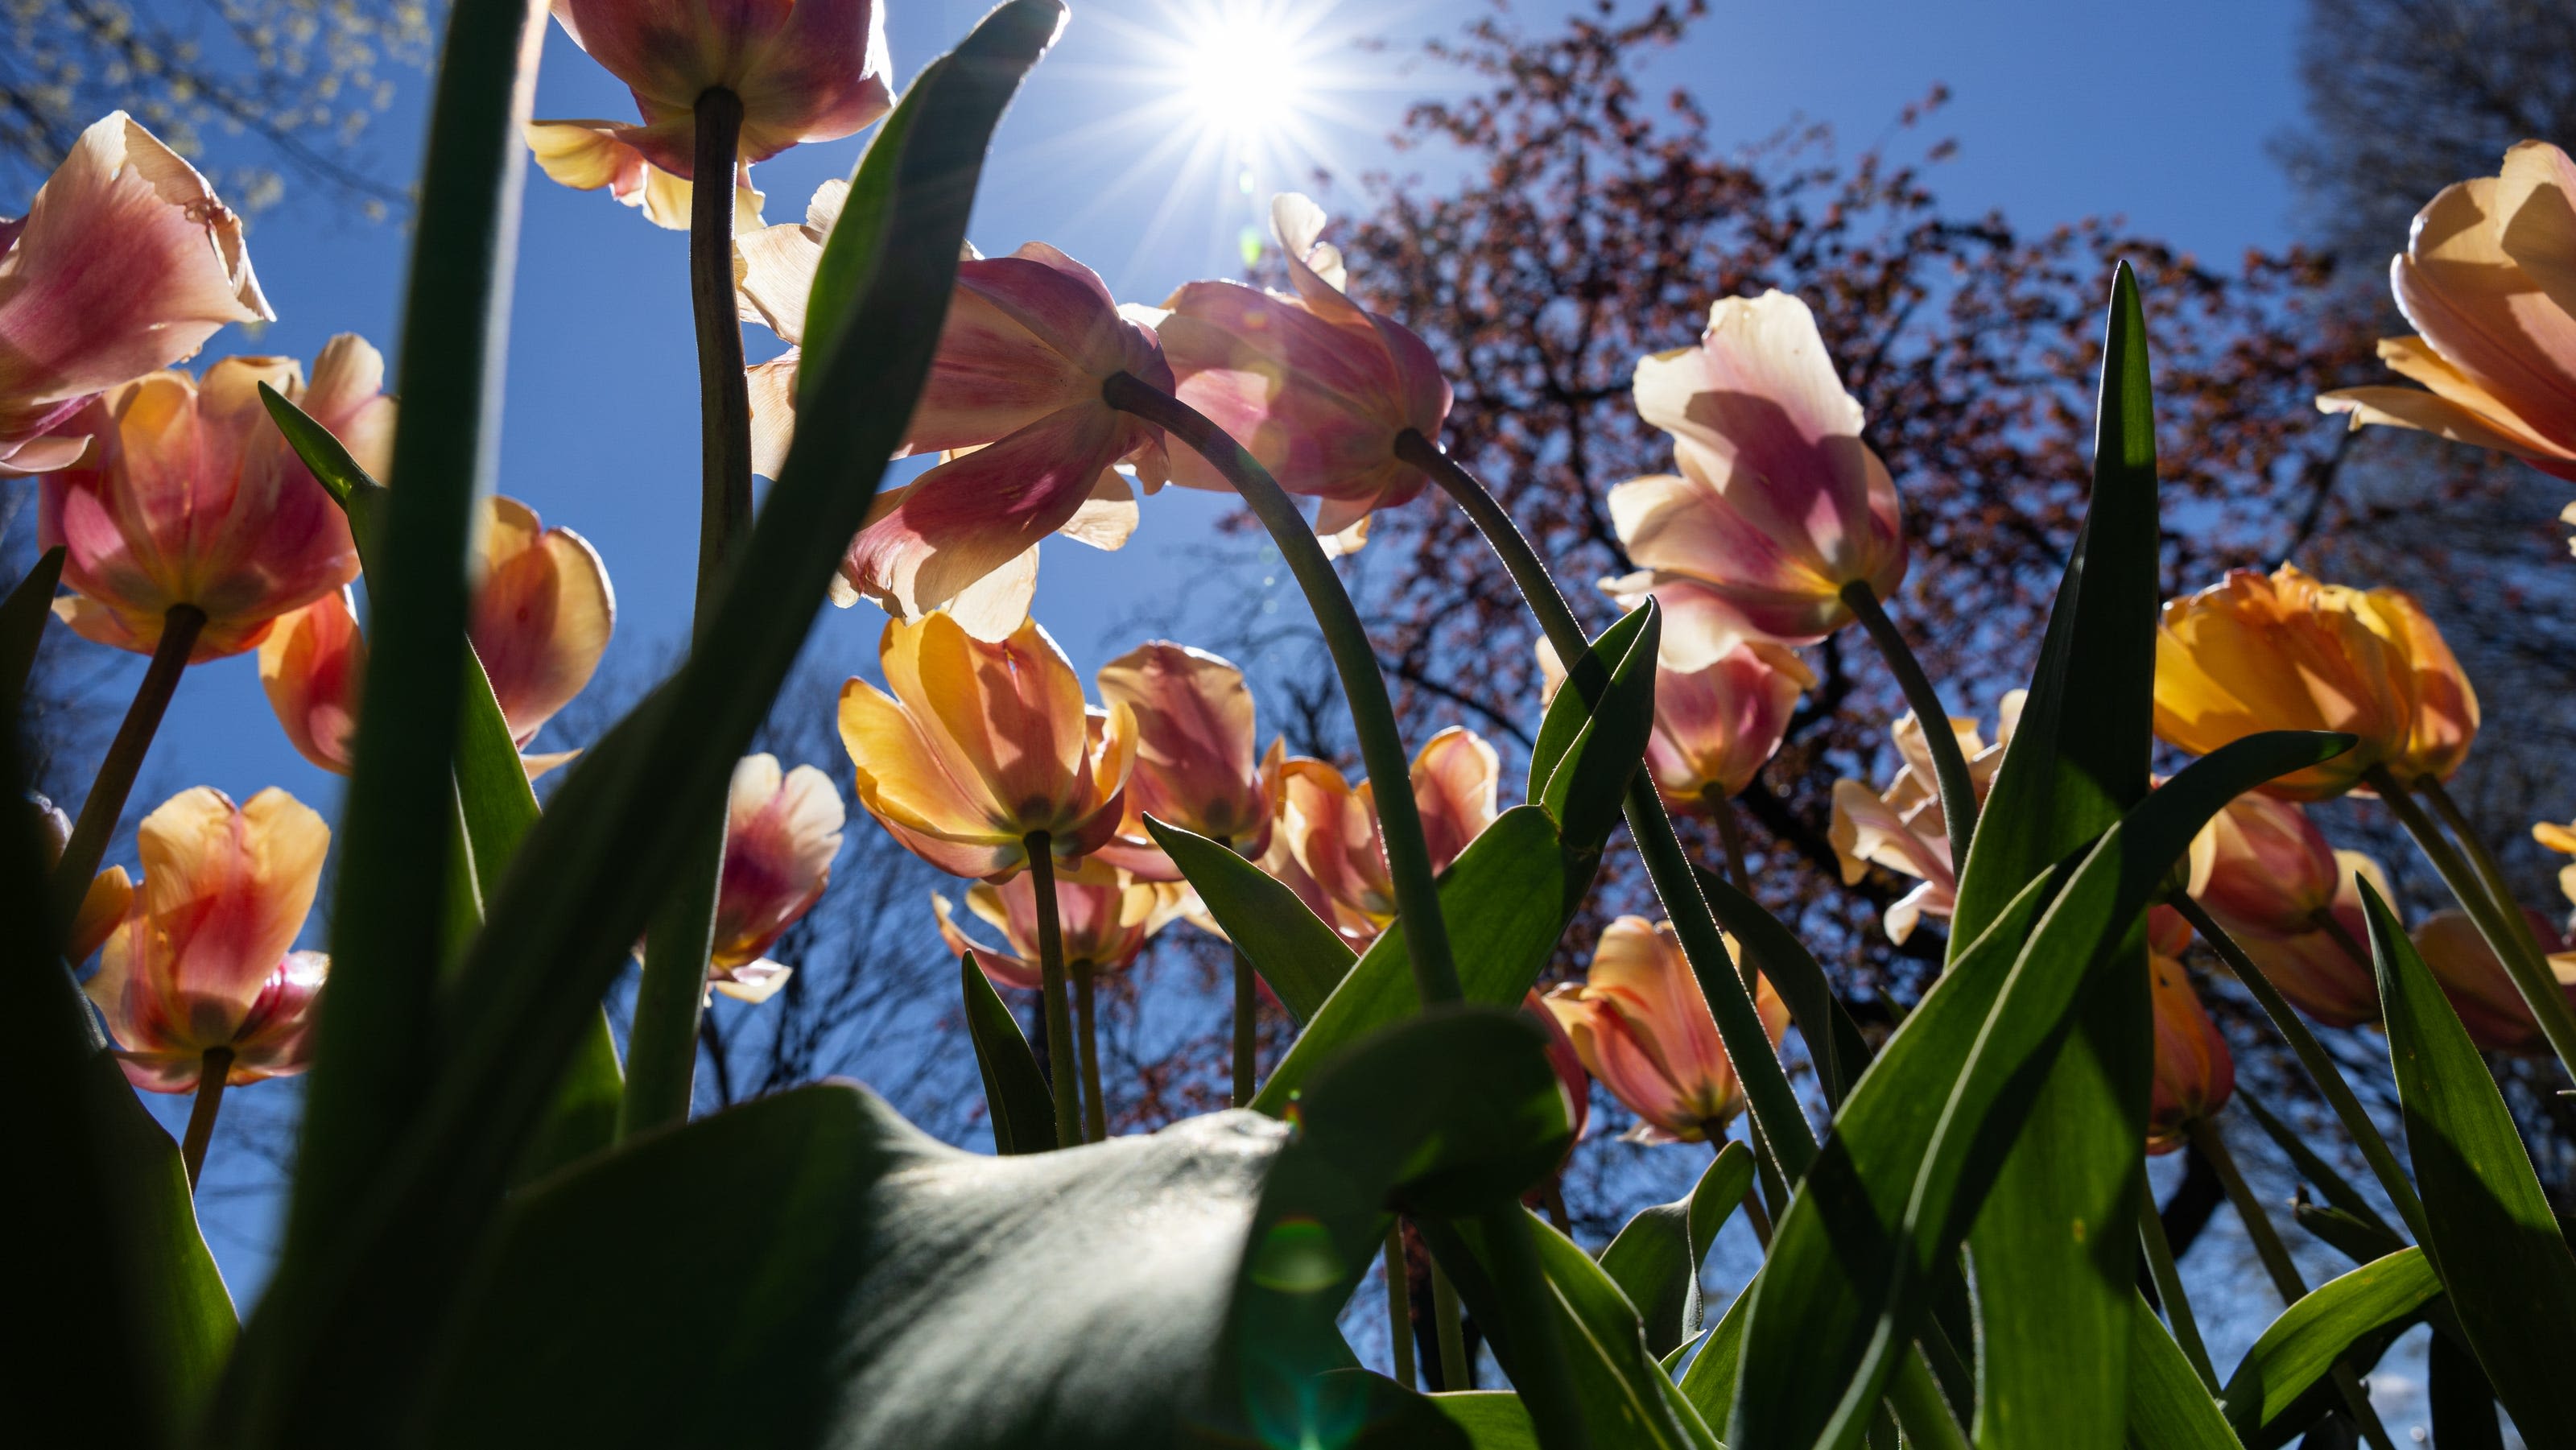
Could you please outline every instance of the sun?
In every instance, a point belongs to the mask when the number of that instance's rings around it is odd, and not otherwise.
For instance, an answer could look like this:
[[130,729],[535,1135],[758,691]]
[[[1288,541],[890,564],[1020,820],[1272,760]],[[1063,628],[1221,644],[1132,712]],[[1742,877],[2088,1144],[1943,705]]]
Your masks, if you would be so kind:
[[1304,120],[1313,99],[1313,38],[1294,23],[1288,6],[1256,0],[1234,0],[1209,5],[1189,17],[1178,40],[1178,101],[1196,122],[1218,129],[1240,144],[1275,137]]

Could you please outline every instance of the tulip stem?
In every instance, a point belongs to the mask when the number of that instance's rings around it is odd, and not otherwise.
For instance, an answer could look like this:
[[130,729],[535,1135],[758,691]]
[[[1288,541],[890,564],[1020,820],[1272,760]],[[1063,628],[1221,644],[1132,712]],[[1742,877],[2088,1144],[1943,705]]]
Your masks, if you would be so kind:
[[1732,883],[1740,890],[1749,895],[1754,891],[1748,868],[1745,835],[1730,799],[1713,788],[1703,793],[1703,799],[1715,824],[1726,858]]
[[747,532],[752,515],[750,406],[734,277],[735,168],[744,111],[742,99],[730,89],[715,86],[696,98],[690,237],[690,276],[698,355],[702,419],[702,487],[697,594],[702,616],[708,612],[734,539]]
[[2352,934],[2330,907],[2316,912],[2311,919],[2316,928],[2324,933],[2357,965],[2366,973],[2375,969],[2372,954],[2366,945]]
[[1096,1029],[1096,970],[1091,962],[1081,961],[1071,965],[1078,1029],[1083,1099],[1087,1142],[1103,1142],[1107,1139],[1105,1105],[1102,1095]]
[[[2192,1143],[2207,1158],[2285,1306],[2297,1303],[2307,1291],[2287,1248],[2235,1162],[2214,1119],[2201,1116],[2185,1126]],[[2351,1416],[2376,1450],[2394,1450],[2393,1443],[2371,1406],[2366,1390],[2346,1359],[2339,1357],[2330,1373]]]
[[654,1128],[687,1121],[694,1099],[694,1085],[724,844],[724,818],[720,804],[712,833],[695,836],[688,844],[689,859],[662,907],[651,918],[643,948],[643,964],[628,1036],[625,1086],[620,1098],[616,1133],[620,1140]]
[[2383,764],[2370,767],[2364,777],[2409,832],[2508,972],[2564,1069],[2576,1073],[2576,1016],[2521,917],[2520,906],[2492,896],[2443,835],[2438,824],[2428,817]]
[[1258,1064],[1258,995],[1254,969],[1249,958],[1239,946],[1233,950],[1233,1049],[1231,1105],[1238,1108],[1247,1106],[1255,1095]]
[[1934,766],[1955,871],[1963,872],[1979,809],[1972,776],[1941,701],[1917,657],[1867,582],[1856,580],[1843,586],[1840,596],[1855,615],[1895,677],[1923,733]]
[[53,871],[51,890],[55,941],[60,942],[67,934],[99,868],[145,758],[208,617],[195,605],[173,605],[165,616],[162,633],[127,712],[95,776],[74,829]]
[[1293,499],[1252,454],[1196,409],[1122,371],[1103,383],[1105,403],[1160,427],[1195,451],[1231,483],[1268,532],[1308,600],[1338,672],[1367,774],[1374,784],[1380,830],[1418,996],[1423,1007],[1460,1000],[1462,994],[1417,805],[1410,787],[1410,765],[1386,686],[1364,626],[1340,578]]
[[1385,1237],[1382,1256],[1386,1284],[1385,1299],[1388,1320],[1393,1378],[1407,1390],[1418,1389],[1410,1310],[1410,1284],[1400,1221],[1391,1221]]
[[1478,1216],[1493,1264],[1495,1289],[1511,1322],[1513,1352],[1510,1367],[1514,1387],[1530,1417],[1543,1450],[1583,1450],[1591,1444],[1587,1423],[1565,1367],[1555,1296],[1546,1279],[1535,1236],[1547,1230],[1515,1199]]
[[2149,1272],[2171,1332],[2193,1370],[2213,1397],[2220,1393],[2221,1385],[2198,1327],[2152,1195],[2142,1192],[2139,1197],[2141,1242]]
[[[2288,1043],[2366,1161],[2416,1241],[2425,1241],[2424,1207],[2384,1139],[2335,1063],[2255,960],[2197,901],[2177,891],[2167,901],[2216,951],[2260,1005],[2282,1038]],[[2365,953],[2359,960],[2367,967],[2369,959]],[[2330,911],[2318,915],[2331,920]]]
[[1059,1147],[1070,1147],[1085,1142],[1077,1089],[1078,1062],[1067,998],[1067,982],[1049,832],[1039,831],[1028,834],[1025,843],[1037,914],[1044,1029],[1047,1042],[1048,1068]]
[[188,1182],[193,1192],[199,1182],[234,1056],[230,1047],[218,1046],[204,1052],[190,1117],[182,1143],[182,1156]]
[[[1716,1022],[1760,1133],[1785,1183],[1797,1185],[1816,1154],[1816,1142],[1748,990],[1729,965],[1731,957],[1667,810],[1649,778],[1641,770],[1630,782],[1623,807],[1631,836]],[[1598,702],[1607,685],[1606,672],[1589,656],[1590,640],[1532,545],[1482,482],[1417,432],[1409,429],[1396,440],[1396,457],[1425,471],[1466,513],[1501,559],[1540,628],[1568,671],[1568,684],[1589,704]]]
[[1454,1287],[1441,1267],[1436,1254],[1429,1256],[1432,1290],[1434,1324],[1440,1364],[1440,1390],[1453,1393],[1473,1389],[1472,1371],[1465,1348],[1459,1303]]

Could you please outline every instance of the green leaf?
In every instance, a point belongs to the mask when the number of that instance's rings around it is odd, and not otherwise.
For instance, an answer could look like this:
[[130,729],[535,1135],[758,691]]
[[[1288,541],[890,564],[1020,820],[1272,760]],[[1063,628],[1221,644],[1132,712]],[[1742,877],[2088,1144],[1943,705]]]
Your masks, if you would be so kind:
[[[1979,1301],[1998,1308],[1980,1322],[1976,1442],[1982,1448],[2103,1444],[2120,1431],[2136,1266],[2134,1222],[2152,1058],[2144,934],[2135,932],[2077,1005],[2072,1029],[2047,1078],[2022,1089],[2032,1099],[2021,1138],[2007,1157],[1969,1242]],[[2159,609],[2159,524],[2147,334],[2135,276],[2124,262],[2114,274],[2099,387],[2092,495],[2075,553],[2059,586],[2030,693],[1970,847],[1953,916],[1951,963],[2025,884],[2107,828],[2148,794],[2156,621]]]
[[1744,1332],[1752,1310],[1756,1280],[1738,1294],[1705,1337],[1705,1342],[1684,1372],[1677,1388],[1709,1425],[1718,1426],[1729,1422],[1736,1391]]
[[1347,974],[1358,955],[1287,886],[1219,842],[1149,817],[1144,820],[1148,833],[1182,871],[1227,936],[1241,948],[1298,1025],[1307,1024]]
[[[1569,883],[1554,824],[1542,808],[1527,805],[1507,810],[1470,843],[1439,881],[1442,910],[1449,925],[1465,1001],[1516,1007],[1537,978],[1565,925],[1569,900],[1579,899],[1582,883]],[[1336,1054],[1370,1032],[1415,1014],[1419,1006],[1400,925],[1389,927],[1347,973],[1273,1071],[1250,1106],[1273,1116],[1283,1115],[1306,1078]]]
[[2402,1239],[2337,1207],[2314,1204],[2303,1199],[2293,1204],[2292,1215],[2298,1226],[2357,1264],[2367,1264],[2409,1247]]
[[1927,993],[1856,1087],[1775,1234],[1746,1339],[1729,1443],[1845,1446],[1857,1441],[1990,1187],[2031,1106],[2028,1086],[2049,1072],[2087,988],[2109,968],[2195,832],[2241,790],[2348,748],[2350,738],[2276,733],[2241,740],[2187,767],[2113,826],[2074,868],[2033,880]]
[[2438,1333],[2428,1344],[2428,1398],[2436,1445],[2442,1450],[2504,1450],[2493,1391],[2472,1352]]
[[[1533,746],[1527,800],[1544,806],[1559,823],[1563,838],[1580,849],[1596,851],[1618,823],[1627,786],[1642,758],[1653,724],[1653,698],[1660,633],[1659,607],[1651,599],[1603,632],[1582,661],[1570,665],[1569,682],[1550,703]],[[1596,691],[1587,688],[1596,678],[1604,681]]]
[[1755,899],[1706,868],[1695,868],[1701,889],[1717,919],[1782,998],[1803,1037],[1829,1108],[1837,1109],[1873,1056],[1867,1043],[1833,991],[1820,965],[1800,940]]
[[2416,1311],[2442,1291],[2441,1281],[2420,1249],[2410,1247],[2345,1273],[2300,1298],[2269,1325],[2229,1378],[2221,1397],[2229,1421],[2242,1434],[2249,1434],[2283,1412],[2361,1338]]
[[574,766],[496,892],[442,1022],[443,1059],[434,1092],[415,1126],[390,1143],[388,1171],[334,1241],[291,1241],[233,1373],[244,1389],[218,1443],[345,1442],[406,1398],[468,1262],[493,1220],[512,1161],[533,1135],[609,984],[680,868],[692,827],[720,804],[731,773],[788,674],[847,542],[863,523],[934,355],[987,139],[1021,78],[1053,38],[1063,13],[1056,0],[1009,0],[960,45],[957,61],[916,83],[903,101],[928,117],[901,148],[874,147],[862,171],[891,169],[889,225],[855,314],[829,357],[808,353],[836,404],[806,411],[784,464],[683,668]]
[[1021,1028],[977,964],[972,951],[961,955],[960,966],[966,1023],[978,1063],[997,1152],[1004,1155],[1054,1151],[1057,1147],[1051,1094]]
[[1644,1325],[1649,1350],[1660,1359],[1673,1351],[1699,1330],[1702,1313],[1698,1274],[1717,1231],[1754,1182],[1754,1155],[1740,1142],[1729,1142],[1719,1151],[1688,1196],[1674,1202],[1649,1206],[1632,1217],[1600,1255],[1600,1265],[1636,1308]]
[[2239,1440],[2171,1334],[2141,1296],[2133,1293],[2129,1353],[2125,1441],[2130,1450],[2241,1450]]
[[2305,1138],[2278,1120],[2253,1094],[2240,1089],[2234,1099],[2253,1116],[2266,1135],[2283,1151],[2302,1180],[2315,1186],[2336,1209],[2392,1244],[2379,1252],[2392,1252],[2406,1242],[2361,1193],[2313,1149]]
[[2473,1044],[2394,915],[2365,881],[2363,892],[2383,1009],[2414,1175],[2428,1215],[2426,1253],[2431,1257],[2470,1345],[2516,1425],[2532,1444],[2576,1444],[2576,1402],[2564,1393],[2565,1367],[2576,1353],[2576,1267],[2503,1100]]
[[[864,1088],[830,1084],[792,1091],[639,1140],[549,1182],[513,1205],[442,1346],[423,1416],[423,1444],[550,1450],[563,1445],[724,1445],[739,1450],[836,1445],[1113,1448],[1173,1444],[1190,1421],[1262,1176],[1288,1137],[1281,1127],[1244,1112],[1194,1119],[1158,1134],[1009,1160],[959,1152],[920,1134]],[[646,1331],[675,1323],[710,1326],[703,1336]]]
[[0,699],[11,703],[7,719],[16,723],[38,650],[66,556],[64,545],[44,551],[0,604]]
[[1467,1433],[1474,1450],[1540,1450],[1536,1432],[1518,1396],[1508,1391],[1467,1391],[1431,1394],[1428,1399],[1445,1416]]

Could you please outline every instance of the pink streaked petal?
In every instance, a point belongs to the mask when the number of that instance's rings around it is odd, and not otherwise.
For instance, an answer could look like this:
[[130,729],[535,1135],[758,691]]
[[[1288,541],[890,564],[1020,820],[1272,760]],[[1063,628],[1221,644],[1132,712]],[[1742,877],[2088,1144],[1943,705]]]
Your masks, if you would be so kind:
[[595,550],[572,529],[544,527],[535,512],[516,500],[495,494],[487,499],[482,574],[473,599],[469,636],[517,742],[523,746],[587,684],[607,646],[615,621],[615,595]]

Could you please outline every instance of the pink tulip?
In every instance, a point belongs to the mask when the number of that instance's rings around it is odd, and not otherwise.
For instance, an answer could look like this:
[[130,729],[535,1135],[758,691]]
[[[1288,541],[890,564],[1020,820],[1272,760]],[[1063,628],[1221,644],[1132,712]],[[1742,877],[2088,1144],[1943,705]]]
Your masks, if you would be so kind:
[[[2348,1027],[2379,1018],[2380,1006],[2374,969],[2368,956],[2366,919],[2358,882],[2366,876],[2385,898],[2391,894],[2385,874],[2375,861],[2360,852],[2334,851],[2338,882],[2329,910],[2303,930],[2277,933],[2230,925],[2230,936],[2245,950],[2280,994],[2311,1019],[2330,1027]],[[2327,929],[2327,919],[2341,930]]]
[[[1063,958],[1069,968],[1111,973],[1130,966],[1152,934],[1178,915],[1184,892],[1178,885],[1150,883],[1095,859],[1057,877],[1056,894]],[[970,938],[956,923],[949,898],[935,893],[932,900],[942,938],[957,956],[972,951],[980,968],[996,985],[1036,991],[1042,984],[1034,874],[1024,873],[1000,884],[980,883],[968,889],[966,905],[977,916],[1003,933],[1005,945],[997,947]]]
[[2222,1109],[2232,1094],[2234,1080],[2232,1053],[2196,995],[2180,962],[2159,954],[2150,958],[2155,1054],[2146,1152],[2164,1154],[2184,1146],[2190,1125],[2209,1118]]
[[[1253,454],[1289,493],[1320,499],[1314,530],[1346,551],[1364,542],[1366,519],[1374,509],[1402,505],[1423,491],[1427,476],[1393,454],[1397,437],[1409,429],[1436,443],[1453,395],[1428,347],[1403,325],[1352,302],[1339,249],[1319,240],[1327,218],[1314,201],[1293,193],[1274,197],[1271,220],[1296,293],[1289,297],[1222,280],[1191,282],[1172,295],[1156,325],[1184,402],[1204,413]],[[1185,449],[1173,457],[1172,478],[1185,486],[1222,490],[1232,487],[1206,462]]]
[[2189,857],[2189,894],[2234,933],[2248,930],[2280,936],[2316,930],[2320,914],[2332,908],[2340,879],[2334,850],[2297,802],[2249,793],[2232,801],[2194,838]]
[[1154,880],[1178,880],[1178,870],[1143,831],[1145,815],[1221,842],[1252,858],[1266,851],[1272,834],[1271,785],[1284,763],[1284,745],[1275,742],[1267,761],[1256,760],[1254,703],[1241,671],[1216,655],[1159,640],[1143,645],[1104,666],[1096,678],[1103,700],[1126,703],[1138,722],[1138,753],[1118,840],[1103,850],[1103,859]]
[[[1928,745],[1910,711],[1891,730],[1902,764],[1886,790],[1874,794],[1862,782],[1847,778],[1835,782],[1830,836],[1847,886],[1859,883],[1873,863],[1922,883],[1885,909],[1882,922],[1891,940],[1902,945],[1925,916],[1948,919],[1955,902],[1956,882],[1949,840]],[[1997,741],[1987,747],[1973,718],[1953,717],[1950,723],[1970,767],[1972,783],[1982,801],[2017,724],[2024,692],[2012,691],[1999,701]]]
[[156,648],[170,609],[190,605],[208,616],[190,659],[200,662],[241,652],[259,644],[274,619],[350,583],[358,571],[357,552],[342,510],[297,458],[259,400],[261,382],[278,390],[340,438],[368,471],[383,478],[391,447],[394,405],[381,391],[383,359],[365,340],[342,334],[322,349],[309,388],[297,361],[272,357],[234,357],[214,364],[199,382],[181,373],[160,373],[110,389],[84,408],[77,427],[96,436],[80,464],[47,476],[40,487],[39,546],[67,545],[63,582],[73,593],[56,601],[55,610],[76,632],[94,641],[148,654]]
[[[1277,801],[1278,825],[1265,866],[1275,857],[1287,857],[1296,870],[1272,869],[1348,940],[1362,946],[1395,919],[1397,911],[1392,880],[1384,852],[1372,781],[1352,787],[1338,770],[1321,761],[1295,757],[1283,764]],[[1499,757],[1490,745],[1466,729],[1452,726],[1436,734],[1417,755],[1411,767],[1411,784],[1433,870],[1445,869],[1498,814]]]
[[[2512,978],[2467,913],[2447,908],[2420,921],[2410,934],[2415,946],[2474,1042],[2480,1049],[2518,1053],[2545,1052],[2546,1040]],[[2546,952],[2563,993],[2576,1005],[2576,957],[2557,928],[2539,913],[2525,908],[2523,913]]]
[[1541,994],[1534,990],[1525,994],[1521,1012],[1535,1022],[1547,1040],[1545,1052],[1566,1098],[1571,1135],[1567,1152],[1589,1132],[1589,1075],[1571,1037]]
[[328,847],[330,831],[319,815],[273,787],[239,808],[220,792],[202,786],[174,797],[145,818],[137,834],[144,877],[129,913],[104,946],[101,968],[84,988],[104,1016],[130,1082],[145,1090],[174,1093],[194,1090],[210,1052],[229,1053],[228,1084],[302,1072],[308,1064],[311,1011],[330,965],[324,954],[290,950],[308,915]]
[[1852,619],[1839,591],[1859,581],[1886,599],[1905,578],[1907,555],[1895,488],[1878,456],[1860,439],[1864,411],[1842,386],[1805,302],[1777,291],[1715,303],[1701,345],[1641,359],[1634,386],[1640,416],[1673,436],[1681,474],[1639,478],[1613,488],[1609,500],[1613,525],[1639,571],[1603,584],[1625,609],[1652,595],[1664,605],[1664,661],[1683,670],[1706,664],[1734,637],[1748,633],[1795,645],[1819,641]]
[[[1764,640],[1735,638],[1707,664],[1687,671],[1658,665],[1653,724],[1644,761],[1668,808],[1678,814],[1709,814],[1713,802],[1739,794],[1779,748],[1799,698],[1816,683],[1812,673],[1791,650]],[[1542,640],[1538,652],[1548,699],[1560,688],[1566,675],[1553,650]]]
[[[1545,999],[1587,1069],[1642,1121],[1634,1136],[1646,1142],[1705,1141],[1722,1135],[1726,1123],[1745,1105],[1739,1077],[1723,1045],[1709,1007],[1669,925],[1624,915],[1603,932],[1585,982],[1559,986]],[[1756,1007],[1775,1047],[1788,1024],[1788,1012],[1766,979],[1756,978]]]
[[0,222],[0,415],[0,475],[45,473],[73,465],[101,420],[77,415],[99,394],[191,357],[221,326],[273,319],[249,263],[239,219],[219,201],[204,177],[121,110],[88,127],[37,193],[24,219]]
[[2576,482],[2576,165],[2558,145],[2526,140],[2508,151],[2500,174],[2447,186],[2416,216],[2406,251],[2390,263],[2396,303],[2419,335],[2381,341],[2380,359],[2426,390],[2384,386],[2344,389],[2318,398],[2321,411],[2349,414],[2353,427],[2374,424],[2411,428],[2520,457],[2544,472]]
[[607,188],[664,225],[684,225],[695,172],[696,105],[703,92],[731,90],[743,106],[737,170],[801,143],[828,141],[852,135],[885,114],[892,102],[883,17],[873,0],[725,0],[696,4],[667,0],[555,0],[554,15],[571,39],[631,90],[642,124],[601,120],[537,121],[527,128],[528,139],[548,176],[575,189]]
[[764,753],[744,757],[734,770],[730,791],[727,835],[711,952],[710,981],[713,990],[747,1002],[763,1002],[785,984],[793,969],[764,957],[771,946],[818,902],[829,883],[831,865],[840,848],[846,815],[836,788],[821,770],[804,764],[784,773],[776,756]]

